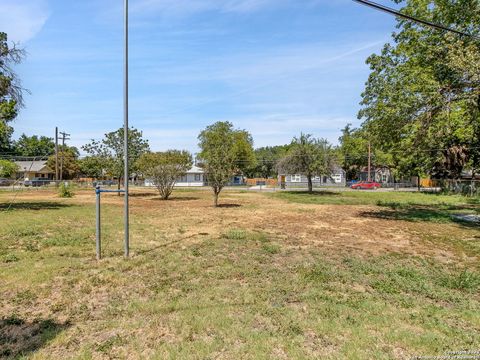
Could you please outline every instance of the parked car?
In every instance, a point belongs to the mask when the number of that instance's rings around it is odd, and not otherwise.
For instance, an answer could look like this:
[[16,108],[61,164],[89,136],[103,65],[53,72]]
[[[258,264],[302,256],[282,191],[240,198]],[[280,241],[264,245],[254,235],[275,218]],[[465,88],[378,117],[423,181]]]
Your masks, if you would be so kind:
[[361,181],[351,185],[351,188],[354,189],[371,189],[375,190],[379,188],[381,188],[381,184],[377,182],[371,181]]
[[349,187],[350,187],[354,184],[358,183],[358,180],[349,180],[351,181],[347,181],[346,185]]
[[14,181],[14,180],[6,178],[0,178],[0,186],[8,186],[13,185]]
[[45,186],[49,184],[50,182],[50,180],[43,178],[32,178],[34,179],[24,181],[24,186],[29,187],[29,186],[36,187]]

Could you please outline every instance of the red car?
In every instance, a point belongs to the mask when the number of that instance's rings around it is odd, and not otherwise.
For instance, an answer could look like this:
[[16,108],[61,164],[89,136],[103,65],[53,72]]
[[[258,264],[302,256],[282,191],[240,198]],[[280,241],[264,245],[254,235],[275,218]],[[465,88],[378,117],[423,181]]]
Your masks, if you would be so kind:
[[381,187],[381,184],[373,181],[363,181],[352,184],[351,187],[353,189],[371,189],[375,190]]

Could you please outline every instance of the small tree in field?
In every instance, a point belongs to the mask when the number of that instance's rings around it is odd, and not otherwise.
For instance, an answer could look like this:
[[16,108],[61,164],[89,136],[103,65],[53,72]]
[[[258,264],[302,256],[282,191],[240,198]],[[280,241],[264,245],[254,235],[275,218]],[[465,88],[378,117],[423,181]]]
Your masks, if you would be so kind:
[[[128,181],[128,179],[123,179],[124,175],[124,129],[122,128],[106,134],[102,141],[94,140],[87,144],[81,148],[90,155],[96,157],[103,166],[106,173],[119,179],[118,184],[118,189],[120,189],[120,179]],[[148,141],[143,139],[143,133],[135,128],[130,128],[128,135],[128,146],[129,162],[128,173],[137,172],[137,161],[143,153],[149,151],[149,146]]]
[[311,135],[302,133],[299,138],[294,138],[290,146],[287,156],[280,160],[277,166],[280,172],[291,174],[300,174],[307,177],[308,185],[308,191],[313,193],[313,182],[312,180],[314,176],[330,176],[333,168],[335,157],[330,144],[324,139],[316,139]]
[[13,162],[14,161],[4,160],[0,160],[0,177],[10,178],[14,178],[19,169],[18,165]]
[[[79,161],[78,163],[79,152],[76,147],[71,147],[64,145],[66,146],[60,146],[58,155],[59,159],[59,170],[61,174],[61,179],[73,179],[78,175],[79,171]],[[47,165],[50,169],[55,169],[56,159],[54,154],[48,158]]]
[[141,156],[137,163],[137,167],[144,176],[152,179],[159,192],[160,195],[163,200],[168,200],[173,190],[174,185],[178,178],[186,174],[186,173],[191,167],[193,163],[191,154],[187,151],[171,150],[165,151],[167,152],[146,153]]
[[218,198],[221,191],[229,182],[233,176],[249,167],[255,162],[255,158],[253,150],[253,141],[251,136],[246,130],[236,130],[230,122],[218,122],[209,126],[201,132],[198,138],[201,151],[199,156],[203,163],[209,186],[211,186],[214,194],[214,205],[218,207]]

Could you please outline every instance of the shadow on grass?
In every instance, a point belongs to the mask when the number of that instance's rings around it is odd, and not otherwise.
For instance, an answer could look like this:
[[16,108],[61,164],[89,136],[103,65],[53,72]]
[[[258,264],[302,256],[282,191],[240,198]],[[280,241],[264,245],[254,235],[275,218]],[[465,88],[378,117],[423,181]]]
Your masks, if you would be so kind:
[[181,201],[193,201],[201,199],[198,197],[187,196],[183,197],[171,197],[167,200],[161,199],[157,194],[156,197],[151,199],[151,200],[158,201],[172,202]]
[[219,208],[238,208],[242,206],[243,205],[237,204],[230,204],[226,203],[224,204],[220,204],[216,207]]
[[282,191],[281,194],[291,195],[312,196],[339,196],[342,194],[339,192],[337,192],[325,190],[315,190],[311,193],[305,190],[301,190],[297,191],[293,190],[288,190],[290,191]]
[[[158,196],[158,193],[152,192],[129,192],[129,197],[153,197]],[[121,195],[123,195],[122,193]]]
[[387,207],[388,209],[377,211],[365,211],[360,213],[360,216],[374,218],[390,220],[399,220],[417,222],[423,221],[427,222],[444,223],[456,223],[465,227],[480,228],[480,224],[474,222],[463,220],[454,215],[458,215],[458,211],[475,210],[475,207],[467,205],[415,205],[401,204],[394,202],[380,202],[376,205],[383,207]]
[[198,234],[194,234],[186,237],[182,237],[172,241],[158,245],[154,247],[149,249],[139,250],[136,253],[136,255],[142,255],[150,253],[162,248],[168,247],[168,246],[177,244],[181,243],[181,242],[194,237],[198,235],[208,235],[208,233],[200,233]]
[[36,320],[32,322],[28,322],[14,315],[9,317],[0,319],[0,358],[4,358],[11,359],[24,357],[41,349],[44,345],[72,325],[68,323],[60,324],[51,319],[44,319]]
[[477,198],[471,198],[467,199],[467,203],[469,204],[476,205],[480,205],[480,197],[475,197]]
[[67,204],[58,202],[15,202],[11,203],[0,203],[0,211],[5,210],[11,211],[16,210],[51,210],[60,209],[73,206],[71,204]]

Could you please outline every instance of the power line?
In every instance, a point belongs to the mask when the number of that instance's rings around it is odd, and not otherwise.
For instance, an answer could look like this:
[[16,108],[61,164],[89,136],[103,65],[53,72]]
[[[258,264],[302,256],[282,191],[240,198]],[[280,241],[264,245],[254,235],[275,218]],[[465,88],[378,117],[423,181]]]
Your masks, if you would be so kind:
[[358,3],[375,9],[381,11],[418,23],[435,28],[441,30],[451,32],[456,34],[462,36],[470,37],[475,39],[480,40],[478,36],[454,29],[443,25],[425,20],[409,15],[400,12],[394,9],[374,2],[369,0],[352,0]]

